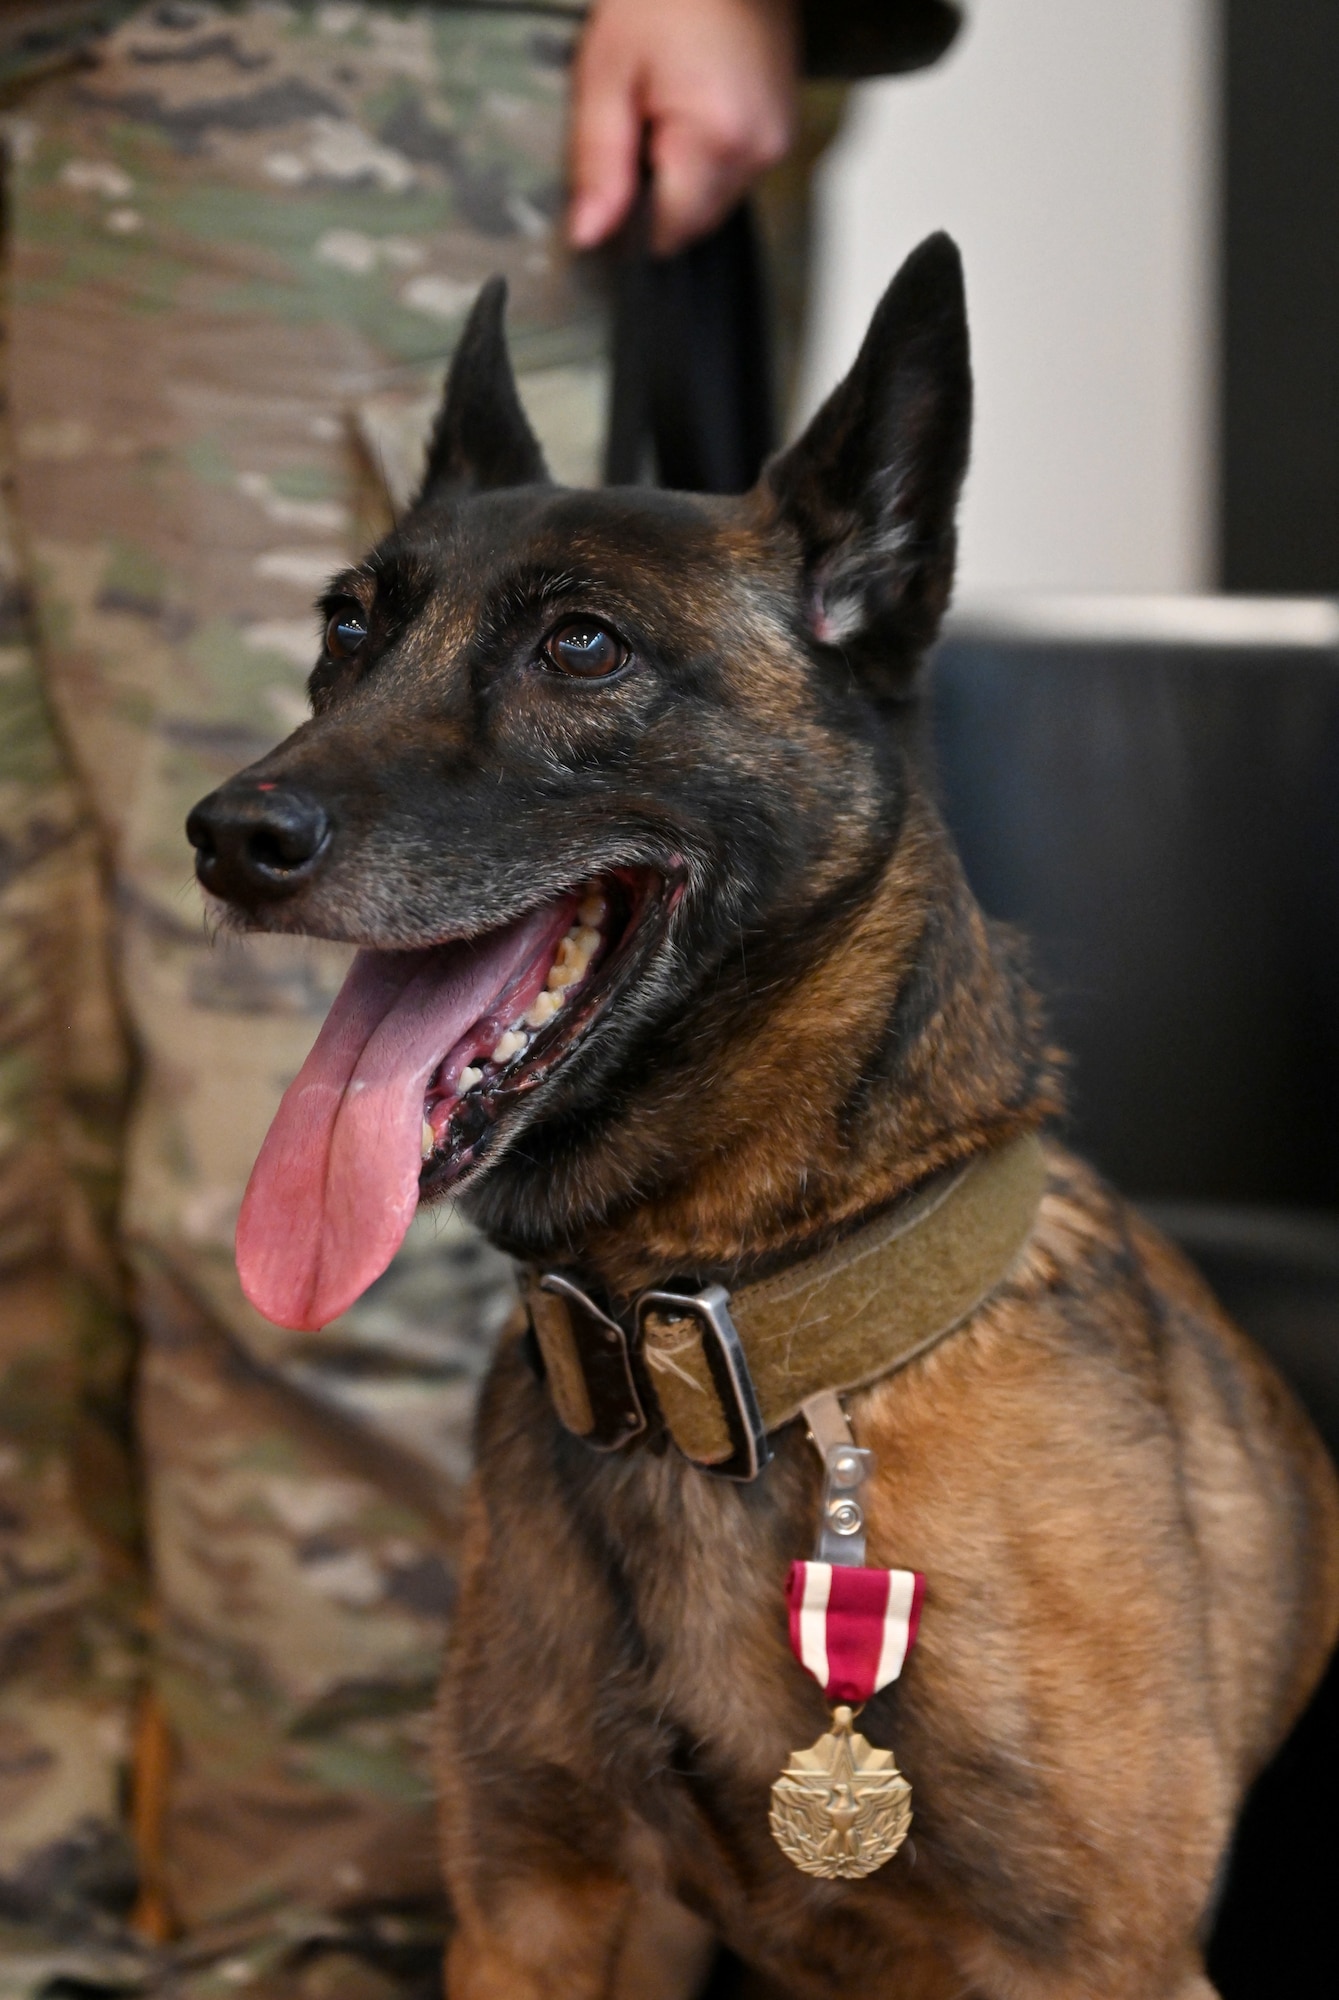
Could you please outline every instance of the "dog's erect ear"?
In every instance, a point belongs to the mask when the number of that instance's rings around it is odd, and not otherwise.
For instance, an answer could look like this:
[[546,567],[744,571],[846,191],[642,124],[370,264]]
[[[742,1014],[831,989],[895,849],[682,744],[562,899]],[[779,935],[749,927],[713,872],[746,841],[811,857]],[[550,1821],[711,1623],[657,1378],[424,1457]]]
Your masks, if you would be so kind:
[[549,477],[542,452],[521,406],[508,354],[503,327],[507,290],[504,277],[489,279],[476,298],[450,365],[442,404],[432,431],[423,481],[415,504],[451,494],[546,482]]
[[763,480],[800,538],[805,571],[805,615],[817,640],[839,648],[884,693],[898,693],[936,633],[951,593],[956,549],[955,512],[969,451],[972,390],[962,270],[958,249],[945,234],[935,234],[913,251],[883,297],[852,370],[819,411],[800,440],[768,466]]

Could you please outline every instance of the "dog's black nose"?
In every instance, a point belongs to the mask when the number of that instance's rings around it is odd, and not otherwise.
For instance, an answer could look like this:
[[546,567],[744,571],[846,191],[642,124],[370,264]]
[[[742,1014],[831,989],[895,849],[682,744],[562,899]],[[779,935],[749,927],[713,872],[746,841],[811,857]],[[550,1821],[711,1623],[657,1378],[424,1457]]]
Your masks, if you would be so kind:
[[253,781],[227,783],[196,806],[186,821],[186,834],[196,850],[196,878],[213,894],[245,904],[284,897],[307,885],[322,865],[329,845],[330,821],[324,809],[314,798],[296,789]]

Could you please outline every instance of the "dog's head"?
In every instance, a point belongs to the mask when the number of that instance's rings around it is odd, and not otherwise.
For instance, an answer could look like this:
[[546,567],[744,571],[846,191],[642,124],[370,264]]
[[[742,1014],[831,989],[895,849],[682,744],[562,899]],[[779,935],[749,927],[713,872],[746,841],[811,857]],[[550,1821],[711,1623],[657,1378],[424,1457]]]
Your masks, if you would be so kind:
[[899,718],[951,592],[956,501],[967,458],[971,393],[960,259],[941,235],[914,252],[883,299],[852,372],[750,495],[724,501],[646,490],[573,491],[551,485],[517,397],[503,341],[501,283],[481,293],[453,363],[419,498],[393,533],[326,593],[324,649],[310,681],[314,719],[199,805],[188,823],[201,883],[243,926],[352,940],[365,948],[270,1134],[244,1210],[238,1250],[245,1284],[260,1308],[287,1325],[322,1325],[385,1267],[422,1193],[472,1189],[503,1236],[567,1239],[615,1197],[594,1165],[602,1122],[673,1072],[690,1092],[757,994],[786,981],[824,927],[851,909],[888,861],[905,807],[907,778]]

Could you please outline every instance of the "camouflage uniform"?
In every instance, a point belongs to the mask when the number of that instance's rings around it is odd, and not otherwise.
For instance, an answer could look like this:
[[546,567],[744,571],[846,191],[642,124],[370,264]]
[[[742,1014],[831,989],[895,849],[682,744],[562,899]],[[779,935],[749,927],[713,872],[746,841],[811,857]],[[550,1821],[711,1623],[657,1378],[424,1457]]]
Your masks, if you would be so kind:
[[[343,973],[343,951],[298,941],[205,938],[180,826],[190,803],[297,723],[317,639],[310,603],[327,575],[360,550],[408,484],[444,361],[479,281],[505,270],[521,386],[558,472],[593,479],[602,426],[605,312],[597,273],[564,259],[556,240],[565,79],[577,22],[555,6],[480,10],[260,4],[144,7],[112,27],[78,68],[54,63],[9,111],[9,426],[23,592],[0,633],[0,982],[0,1256],[13,1276],[0,1307],[0,1481],[15,1485],[0,1624],[0,1912],[12,1921],[2,1976],[25,1992],[52,1976],[381,1992],[417,1973],[440,1927],[427,1750],[475,1385],[510,1296],[506,1264],[450,1218],[426,1218],[387,1277],[344,1320],[312,1339],[268,1327],[241,1300],[230,1250],[241,1190],[269,1119]],[[133,1888],[121,1813],[138,1737],[136,1820],[148,1873],[140,1916],[190,1940],[166,1957],[137,1959],[113,1920]],[[129,1295],[141,1335],[136,1401],[152,1593],[140,1587],[123,1452]],[[129,1040],[137,1084],[123,1162],[116,1155]],[[117,917],[114,955],[98,925],[104,881]],[[53,1278],[62,1238],[77,1292],[62,1299]]]

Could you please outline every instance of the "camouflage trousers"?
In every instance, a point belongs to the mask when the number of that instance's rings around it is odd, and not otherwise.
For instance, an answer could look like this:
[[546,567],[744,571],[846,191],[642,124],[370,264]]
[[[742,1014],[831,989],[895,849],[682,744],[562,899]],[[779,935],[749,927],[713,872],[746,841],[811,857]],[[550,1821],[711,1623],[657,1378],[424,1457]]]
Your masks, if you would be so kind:
[[603,425],[605,313],[598,270],[572,264],[556,240],[566,69],[578,23],[561,7],[443,8],[256,4],[144,6],[12,100],[7,122],[6,423],[0,584],[0,1990],[79,1982],[379,1996],[425,1976],[439,1925],[428,1745],[475,1387],[511,1295],[506,1263],[453,1219],[422,1219],[390,1272],[346,1318],[314,1337],[278,1332],[243,1303],[231,1261],[234,1217],[261,1136],[342,975],[338,947],[205,935],[181,824],[192,802],[298,722],[317,638],[310,604],[326,576],[365,545],[409,488],[443,364],[479,282],[505,271],[521,391],[559,477],[591,481]]

